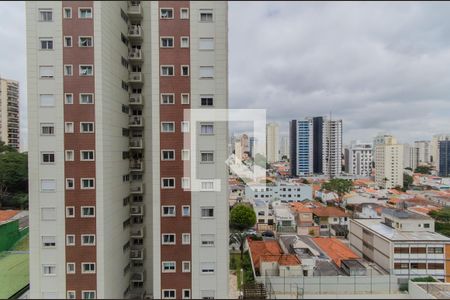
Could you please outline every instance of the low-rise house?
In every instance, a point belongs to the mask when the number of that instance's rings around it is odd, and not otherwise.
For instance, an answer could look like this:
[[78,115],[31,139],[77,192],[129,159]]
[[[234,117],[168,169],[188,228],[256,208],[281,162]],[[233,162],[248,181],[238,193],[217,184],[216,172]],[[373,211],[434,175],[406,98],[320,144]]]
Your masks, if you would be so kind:
[[272,206],[270,202],[261,200],[255,200],[253,203],[253,208],[255,212],[257,220],[257,226],[258,230],[265,230],[269,229],[268,226],[270,226],[274,225],[274,216]]
[[294,215],[296,221],[297,229],[297,234],[302,235],[308,235],[312,233],[312,235],[319,235],[319,226],[314,222],[313,213],[313,209],[318,207],[322,207],[321,203],[315,202],[306,202],[300,203],[290,203],[290,207],[291,211]]
[[296,224],[294,215],[291,211],[288,205],[289,204],[282,203],[280,201],[272,203],[274,216],[274,220],[276,225],[276,231],[279,232],[296,232]]
[[347,226],[350,215],[343,210],[339,208],[335,207],[319,207],[313,209],[313,215],[315,223],[320,226],[320,235],[330,235],[331,226],[337,224],[335,225],[340,225]]

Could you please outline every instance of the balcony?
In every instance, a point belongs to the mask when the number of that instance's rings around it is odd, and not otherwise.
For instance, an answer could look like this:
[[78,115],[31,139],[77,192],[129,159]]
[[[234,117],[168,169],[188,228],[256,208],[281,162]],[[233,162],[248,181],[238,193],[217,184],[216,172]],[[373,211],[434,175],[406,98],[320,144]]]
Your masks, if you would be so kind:
[[130,116],[129,121],[129,126],[132,127],[143,127],[144,125],[144,120],[142,116],[138,116],[132,115],[134,116]]
[[144,214],[144,206],[142,205],[131,205],[130,208],[130,215],[135,216],[143,216]]
[[131,84],[142,84],[143,82],[143,76],[142,72],[130,72],[129,74],[129,78],[128,82]]
[[144,192],[144,185],[143,183],[135,184],[137,183],[132,183],[130,187],[130,193],[133,194],[143,194]]
[[144,147],[144,145],[143,138],[130,138],[129,143],[129,149],[143,149]]
[[136,63],[142,63],[143,61],[143,53],[141,49],[131,49],[128,56],[129,62]]
[[130,253],[130,259],[133,260],[143,260],[144,258],[144,249],[140,249],[142,250],[131,250]]
[[135,172],[142,172],[144,169],[144,162],[139,160],[134,160],[130,161],[130,167],[129,165],[130,171]]
[[139,288],[135,287],[131,287],[129,293],[129,299],[144,299],[146,296],[146,292],[144,288],[140,287]]
[[143,282],[145,279],[145,272],[143,268],[136,268],[136,270],[133,270],[132,273],[130,280],[133,282]]
[[133,238],[143,238],[144,236],[144,227],[141,225],[133,225],[130,231],[130,237]]
[[135,94],[130,94],[129,100],[129,104],[132,105],[143,105],[143,98],[142,94],[134,93]]
[[128,36],[130,40],[133,40],[138,41],[142,40],[143,36],[143,31],[141,26],[137,25],[130,25],[128,31]]
[[142,19],[142,12],[143,14],[142,6],[138,3],[133,3],[129,4],[127,11],[128,16],[130,19],[131,20],[138,20]]

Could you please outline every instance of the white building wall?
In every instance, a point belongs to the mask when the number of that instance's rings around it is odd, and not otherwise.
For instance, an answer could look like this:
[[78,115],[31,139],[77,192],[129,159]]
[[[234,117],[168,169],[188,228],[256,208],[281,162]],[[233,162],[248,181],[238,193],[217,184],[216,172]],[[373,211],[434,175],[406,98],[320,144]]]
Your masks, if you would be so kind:
[[266,132],[267,136],[266,140],[267,146],[266,154],[267,152],[267,161],[268,163],[272,163],[278,161],[279,161],[279,125],[276,123],[268,123],[266,127]]

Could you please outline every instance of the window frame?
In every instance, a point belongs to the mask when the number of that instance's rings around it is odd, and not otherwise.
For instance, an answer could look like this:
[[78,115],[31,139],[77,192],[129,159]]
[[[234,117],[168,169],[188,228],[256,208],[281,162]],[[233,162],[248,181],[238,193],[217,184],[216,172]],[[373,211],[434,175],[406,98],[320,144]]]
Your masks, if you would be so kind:
[[[161,93],[160,96],[161,100],[160,98],[160,104],[163,105],[174,105],[176,102],[175,98],[175,94],[173,93]],[[169,96],[170,97],[171,95],[173,102],[171,103],[164,103],[163,99],[164,99],[165,96]]]
[[[67,262],[66,265],[66,274],[76,274],[76,263],[74,262]],[[73,270],[71,271],[69,271],[69,265],[72,266],[73,266]]]
[[[57,268],[56,269],[56,264],[42,264],[42,275],[46,277],[49,277],[56,276],[56,272]],[[46,267],[52,267],[54,269],[54,273],[47,273],[46,275],[45,270]]]
[[[174,48],[175,46],[175,41],[174,36],[160,36],[160,48],[169,48],[167,49]],[[163,45],[163,40],[171,40],[171,46],[167,46]]]
[[[215,217],[215,207],[213,206],[201,206],[200,209],[200,218],[203,219],[214,219]],[[211,216],[203,216],[203,213],[202,213],[204,209],[208,209],[208,210],[212,209],[213,213],[213,215]]]
[[[40,154],[41,160],[41,164],[44,165],[54,165],[56,160],[56,156],[54,151],[41,151]],[[53,161],[45,162],[44,159],[44,155],[49,155],[50,158],[51,156],[52,154],[53,156]]]
[[[189,233],[182,233],[182,240],[181,244],[184,245],[190,245],[191,243],[191,234]],[[188,237],[188,241],[185,242],[185,237]]]
[[[56,236],[46,235],[41,235],[41,248],[44,249],[55,249],[56,247]],[[54,245],[48,246],[46,246],[44,242],[44,238],[54,238]]]
[[[64,104],[70,105],[73,104],[73,93],[64,93]],[[72,102],[70,103],[66,100],[68,100],[68,96],[70,96],[72,100],[71,100]]]
[[[65,161],[74,161],[75,159],[75,151],[73,150],[65,150]],[[67,157],[71,155],[68,154],[71,153],[72,155],[72,159],[70,159]]]
[[[53,22],[53,9],[51,8],[39,8],[38,11],[39,12],[38,19],[39,22]],[[50,20],[46,20],[42,18],[42,13],[46,12],[44,13],[46,13],[50,12],[51,18]]]
[[[71,64],[64,64],[63,69],[63,75],[66,76],[73,76],[73,65]],[[68,67],[70,68],[70,73],[66,72]]]
[[[75,218],[76,214],[75,207],[73,206],[66,206],[65,209],[65,217],[68,218]],[[69,214],[69,211],[72,210],[73,214]]]
[[[81,206],[80,209],[80,217],[83,218],[95,218],[96,216],[95,206]],[[91,210],[92,208],[93,213],[92,215],[88,214],[85,214],[84,209],[88,209]]]
[[[54,39],[51,37],[40,37],[39,40],[39,50],[42,51],[51,51],[55,50],[54,48],[55,44],[54,43]],[[43,48],[43,42],[46,42],[46,44],[47,48]],[[48,48],[49,43],[48,42],[51,42],[51,48]]]
[[[82,295],[81,299],[95,299],[97,298],[96,295],[96,291],[94,290],[83,290],[81,291]],[[91,298],[90,297],[88,298],[85,297],[85,293],[93,293],[93,297]]]
[[[166,217],[176,217],[176,206],[174,205],[164,205],[162,206],[161,207],[161,216]],[[164,208],[173,208],[173,214],[167,214],[164,212]]]
[[[80,245],[83,246],[95,246],[96,244],[96,235],[94,234],[81,234],[80,237]],[[84,237],[91,237],[93,236],[94,240],[93,238],[93,243],[85,243],[84,241]]]
[[[191,215],[191,209],[190,205],[183,205],[182,208],[181,216],[184,217],[190,217]],[[188,214],[185,214],[184,209],[187,208],[188,208]]]
[[[76,241],[75,234],[66,234],[66,241],[65,245],[68,246],[74,246],[76,245]],[[69,243],[69,238],[73,238],[73,243]]]
[[[93,150],[80,150],[80,161],[95,161],[95,151]],[[92,160],[91,158],[85,159],[83,156],[84,153],[92,153]]]
[[[180,65],[180,76],[183,77],[189,77],[190,75],[190,69],[189,65]],[[184,74],[184,73],[183,69],[186,68],[187,68],[187,74]]]
[[[199,162],[203,164],[214,164],[215,162],[215,155],[214,151],[210,150],[201,150],[203,151],[199,151],[200,157]],[[203,160],[203,154],[206,154],[208,157],[211,153],[212,157],[212,160]]]
[[[181,93],[180,96],[180,103],[183,105],[189,105],[190,103],[190,94],[188,93]],[[187,101],[184,101],[183,97],[186,97]]]
[[[169,7],[160,7],[159,12],[159,17],[160,17],[159,19],[167,20],[174,19],[174,9]],[[162,15],[162,11],[165,10],[170,10],[171,12],[171,17],[163,17]]]
[[[175,177],[161,177],[161,189],[175,189],[176,187],[176,181]],[[164,184],[164,180],[173,180],[173,186],[165,186]]]
[[[84,105],[91,105],[95,103],[94,94],[95,93],[79,93],[79,104]],[[83,103],[82,101],[82,97],[85,96],[91,96],[92,100],[92,103]]]
[[[161,149],[161,160],[164,161],[172,161],[176,160],[176,151],[173,149]],[[164,158],[164,152],[169,152],[173,153],[173,158],[169,159]]]
[[[181,36],[180,39],[180,48],[185,48],[183,49],[190,48],[190,40],[189,36]],[[187,45],[183,45],[183,40],[186,40],[187,41]]]
[[[78,19],[92,19],[93,17],[93,8],[91,7],[79,7],[78,10]],[[86,17],[81,17],[81,10],[83,10],[86,9],[90,10],[90,16]]]
[[[93,77],[94,75],[94,65],[92,64],[79,64],[79,76],[82,77]],[[92,70],[91,74],[85,74],[87,75],[82,74],[82,68],[85,68],[83,67],[87,67],[91,69]]]
[[[176,234],[174,233],[162,233],[161,236],[161,245],[176,245]],[[172,234],[174,238],[173,240],[175,241],[171,242],[166,242],[164,241],[164,237],[165,235],[172,236]]]
[[[78,47],[81,48],[90,48],[94,47],[94,40],[93,36],[78,36]],[[81,42],[81,39],[90,39],[90,45],[86,46],[83,46]]]
[[[199,17],[198,21],[201,23],[214,23],[215,20],[214,15],[214,10],[212,9],[208,9],[204,8],[206,9],[199,9]],[[207,20],[202,20],[202,13],[208,13],[210,12],[212,16],[211,17],[211,21]]]
[[[96,263],[94,262],[81,262],[81,273],[84,274],[95,274],[96,272]],[[91,270],[85,271],[84,265],[85,267],[86,265],[95,267]]]
[[[161,264],[161,272],[164,273],[176,273],[176,261],[162,261]],[[172,267],[173,265],[173,270],[172,268],[168,269],[165,269],[165,265],[168,265],[166,264],[171,264]]]
[[[161,121],[161,133],[174,133],[176,130],[175,126],[175,122],[173,121]],[[171,131],[164,131],[163,128],[163,124],[169,124],[169,123],[173,125],[173,130]]]
[[[80,189],[83,190],[91,190],[95,189],[95,178],[80,178]],[[85,187],[83,186],[83,182],[84,180],[88,180],[93,182],[93,186],[91,187]]]
[[[181,152],[181,159],[182,161],[186,161],[190,160],[190,149],[182,149]],[[187,157],[184,156],[186,155]]]
[[[185,20],[186,20],[190,19],[189,8],[183,7],[181,8],[180,9],[180,19]],[[183,17],[183,11],[187,12],[187,17]]]
[[75,132],[74,127],[74,122],[64,122],[64,133],[73,133]]
[[[175,66],[173,65],[160,65],[160,76],[163,77],[171,77],[175,76]],[[169,75],[163,74],[163,69],[165,68],[171,68],[172,70],[172,74],[170,75],[171,74],[167,74]]]
[[[63,19],[72,19],[73,15],[73,11],[71,7],[63,7]],[[69,11],[70,13],[70,15],[68,16],[66,16],[66,11]]]
[[[190,273],[191,271],[191,261],[182,261],[182,273]],[[188,269],[185,269],[185,263],[188,263],[188,267],[189,265]]]
[[[86,134],[90,134],[95,133],[95,122],[89,122],[83,121],[85,122],[80,122],[80,133]],[[92,131],[84,131],[83,128],[83,124],[92,124],[92,129],[93,127]]]
[[[64,47],[72,48],[73,46],[73,37],[71,36],[64,36],[63,41],[64,39]],[[70,47],[66,42],[68,38],[70,41]]]

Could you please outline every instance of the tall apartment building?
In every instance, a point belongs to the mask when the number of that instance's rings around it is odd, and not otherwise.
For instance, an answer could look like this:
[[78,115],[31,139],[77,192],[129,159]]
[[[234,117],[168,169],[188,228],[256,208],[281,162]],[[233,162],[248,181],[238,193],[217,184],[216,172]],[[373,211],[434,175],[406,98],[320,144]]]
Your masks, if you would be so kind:
[[323,146],[322,155],[322,173],[327,176],[331,177],[331,178],[341,174],[342,170],[342,166],[343,146],[342,141],[343,137],[342,132],[343,129],[342,124],[342,120],[324,120],[323,125],[323,131],[322,142]]
[[[207,121],[190,124],[184,113],[187,109],[226,109],[228,105],[227,56],[227,3],[194,1],[60,1],[29,1],[26,7],[27,20],[28,78],[30,232],[30,298],[149,298],[228,298],[228,233],[227,174],[225,163],[228,137],[226,122]],[[194,127],[197,135],[191,136]],[[200,187],[191,190],[195,183]]]
[[280,139],[280,159],[285,156],[286,157],[289,159],[290,155],[289,146],[289,137],[285,135],[282,135]]
[[19,125],[19,84],[17,81],[5,79],[0,78],[0,141],[2,141],[6,144],[18,150],[20,146]]
[[432,160],[432,167],[433,165],[438,173],[439,173],[439,142],[448,139],[450,139],[450,134],[439,134],[433,136],[431,141],[430,144]]
[[418,165],[419,149],[413,145],[414,146],[410,146],[409,144],[404,144],[403,163],[403,167],[406,168],[410,168],[414,171],[417,167]]
[[[388,189],[398,186],[403,187],[403,145],[397,143],[397,140],[392,136],[386,136],[383,137],[382,142],[377,143],[375,147],[375,153],[374,157],[375,163],[375,181],[378,186]],[[376,139],[381,140],[378,136]]]
[[415,146],[418,150],[418,164],[421,165],[425,164],[429,164],[432,162],[431,145],[430,141],[415,141],[414,144],[414,148]]
[[276,123],[268,123],[266,126],[266,147],[267,163],[271,163],[279,161],[280,157],[279,156],[279,125]]
[[450,177],[450,139],[447,139],[443,141],[439,141],[439,176],[444,177]]
[[324,117],[320,116],[318,117],[314,117],[312,118],[313,126],[313,171],[315,174],[319,174],[323,172],[323,127]]
[[289,143],[290,145],[290,153],[291,175],[294,176],[307,176],[313,173],[313,123],[312,119],[307,119],[303,120],[294,120],[290,121],[289,131],[290,139]]
[[373,157],[372,159],[373,152],[372,143],[365,143],[358,141],[352,141],[349,147],[345,149],[345,169],[348,174],[365,177],[369,177],[371,174]]

